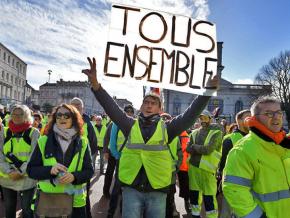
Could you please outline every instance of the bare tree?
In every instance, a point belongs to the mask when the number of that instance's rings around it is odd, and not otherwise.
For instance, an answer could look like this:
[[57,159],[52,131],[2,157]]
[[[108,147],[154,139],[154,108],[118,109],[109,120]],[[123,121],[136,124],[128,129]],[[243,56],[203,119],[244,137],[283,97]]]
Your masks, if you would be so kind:
[[271,59],[268,65],[263,66],[258,74],[255,79],[256,83],[266,85],[271,85],[273,95],[277,97],[282,103],[282,107],[286,114],[286,118],[288,122],[288,127],[290,130],[290,51],[284,51],[286,52],[281,52],[278,57]]

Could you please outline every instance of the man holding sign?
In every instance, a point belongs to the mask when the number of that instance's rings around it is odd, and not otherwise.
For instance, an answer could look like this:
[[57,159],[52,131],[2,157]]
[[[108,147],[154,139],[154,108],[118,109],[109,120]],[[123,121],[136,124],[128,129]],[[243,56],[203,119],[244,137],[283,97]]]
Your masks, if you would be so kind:
[[88,76],[94,95],[110,118],[120,129],[128,140],[123,149],[119,164],[119,179],[123,188],[122,218],[137,218],[141,217],[160,218],[165,217],[166,198],[171,182],[174,163],[168,144],[176,137],[191,126],[205,107],[211,95],[216,91],[218,84],[217,67],[217,53],[215,24],[205,21],[196,20],[183,16],[178,16],[158,11],[153,11],[141,8],[136,8],[120,5],[112,5],[109,41],[107,42],[104,65],[104,76],[119,82],[129,81],[138,84],[177,90],[185,92],[200,94],[183,113],[170,121],[165,122],[159,117],[162,110],[162,104],[160,96],[151,93],[145,96],[140,109],[140,113],[135,119],[126,115],[102,87],[96,77],[96,61],[89,58],[90,68],[82,71]]
[[[166,195],[171,183],[172,170],[173,162],[168,145],[172,140],[182,132],[190,127],[194,122],[206,105],[210,97],[206,96],[198,96],[186,110],[184,113],[176,117],[167,123],[165,123],[160,119],[161,107],[161,100],[158,95],[150,94],[144,97],[139,116],[135,119],[127,116],[118,106],[115,102],[102,87],[97,79],[96,72],[96,60],[88,58],[91,68],[81,71],[87,75],[96,98],[112,120],[121,130],[128,139],[127,143],[122,151],[119,168],[119,179],[123,187],[123,202],[122,217],[127,218],[139,218],[144,212],[146,217],[156,218],[165,217]],[[218,79],[216,76],[212,79],[208,80],[207,85],[214,86],[218,86]]]

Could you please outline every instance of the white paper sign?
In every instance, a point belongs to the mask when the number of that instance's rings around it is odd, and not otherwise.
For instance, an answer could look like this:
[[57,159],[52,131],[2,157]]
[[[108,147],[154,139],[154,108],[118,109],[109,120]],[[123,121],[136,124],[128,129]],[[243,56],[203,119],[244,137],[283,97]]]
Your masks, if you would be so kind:
[[112,5],[109,38],[106,47],[104,66],[104,76],[121,82],[128,81],[144,85],[169,89],[185,92],[203,95],[213,95],[215,91],[216,87],[206,87],[207,79],[217,74],[217,57],[216,26],[208,21],[197,20],[187,17],[162,12],[122,5]]

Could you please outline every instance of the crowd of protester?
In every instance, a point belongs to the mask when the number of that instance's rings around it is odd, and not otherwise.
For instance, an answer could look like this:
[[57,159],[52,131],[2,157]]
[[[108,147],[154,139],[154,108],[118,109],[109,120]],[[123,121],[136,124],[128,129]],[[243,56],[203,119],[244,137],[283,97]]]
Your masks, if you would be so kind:
[[[104,187],[97,187],[103,190],[103,196],[109,200],[107,218],[114,217],[118,212],[123,218],[154,217],[159,218],[181,217],[175,206],[176,185],[178,185],[179,195],[184,201],[184,207],[189,216],[196,218],[204,217],[213,218],[247,217],[260,218],[266,217],[271,218],[287,217],[287,210],[290,203],[290,151],[289,134],[283,130],[283,113],[280,102],[273,97],[265,96],[256,100],[249,109],[238,112],[233,123],[204,109],[210,97],[198,96],[182,114],[174,117],[162,110],[162,102],[160,96],[151,92],[145,95],[141,106],[138,111],[131,105],[120,108],[97,80],[95,60],[88,59],[91,67],[82,72],[87,75],[96,99],[102,106],[107,114],[93,114],[89,116],[85,113],[83,101],[79,98],[73,98],[68,104],[63,103],[55,107],[51,113],[47,114],[31,110],[25,105],[14,105],[8,110],[1,107],[0,146],[0,173],[1,199],[4,205],[6,218],[15,218],[18,195],[23,218],[40,217],[95,217],[91,212],[90,197],[90,181],[97,174],[104,175]],[[214,78],[210,82],[217,85],[218,79]],[[116,211],[120,202],[120,211]]]

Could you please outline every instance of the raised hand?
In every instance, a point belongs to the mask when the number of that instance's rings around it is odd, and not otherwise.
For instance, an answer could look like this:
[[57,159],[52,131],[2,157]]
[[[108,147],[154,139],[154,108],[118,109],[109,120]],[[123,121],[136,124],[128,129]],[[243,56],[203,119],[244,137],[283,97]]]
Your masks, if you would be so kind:
[[82,70],[82,74],[83,73],[87,75],[92,87],[95,91],[99,89],[100,85],[97,79],[96,61],[95,58],[91,59],[88,56],[87,59],[90,65],[90,69],[86,69]]
[[217,90],[219,90],[220,84],[220,79],[221,79],[220,75],[217,74],[217,76],[216,74],[213,78],[209,78],[206,84],[206,88],[213,88]]

